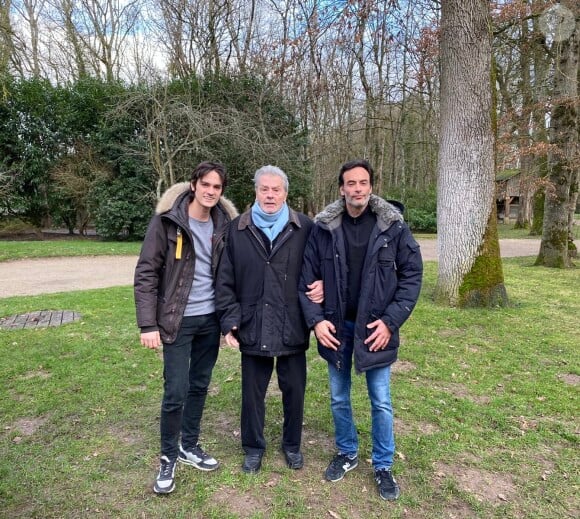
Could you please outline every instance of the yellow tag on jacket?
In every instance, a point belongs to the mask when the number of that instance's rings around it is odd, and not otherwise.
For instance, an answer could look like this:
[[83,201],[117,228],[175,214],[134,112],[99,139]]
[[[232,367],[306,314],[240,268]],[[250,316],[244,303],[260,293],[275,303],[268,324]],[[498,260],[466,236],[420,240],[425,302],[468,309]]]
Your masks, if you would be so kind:
[[176,247],[175,258],[176,260],[180,260],[182,255],[182,244],[183,240],[181,230],[179,227],[177,230],[177,243]]

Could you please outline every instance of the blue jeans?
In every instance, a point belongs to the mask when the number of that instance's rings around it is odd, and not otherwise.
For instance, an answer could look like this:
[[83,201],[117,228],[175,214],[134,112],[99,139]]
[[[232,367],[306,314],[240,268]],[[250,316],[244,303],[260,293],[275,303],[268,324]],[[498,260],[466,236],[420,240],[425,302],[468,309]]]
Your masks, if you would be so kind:
[[218,356],[220,336],[220,330],[216,313],[199,316],[184,317],[176,339],[173,343],[163,345],[164,371],[164,391],[160,415],[161,454],[173,459],[178,456],[178,443],[180,432],[182,445],[186,449],[192,448],[197,444],[200,432],[200,425],[212,372]]
[[[352,366],[354,323],[346,321],[343,330],[344,365],[340,371],[333,364],[328,364],[331,399],[331,407],[335,428],[335,441],[338,452],[352,457],[358,453],[358,442],[357,431],[353,416],[351,401],[351,372]],[[394,459],[395,443],[393,425],[393,413],[390,392],[390,366],[370,370],[365,372],[368,393],[371,404],[372,430],[372,462],[374,470],[391,468]]]

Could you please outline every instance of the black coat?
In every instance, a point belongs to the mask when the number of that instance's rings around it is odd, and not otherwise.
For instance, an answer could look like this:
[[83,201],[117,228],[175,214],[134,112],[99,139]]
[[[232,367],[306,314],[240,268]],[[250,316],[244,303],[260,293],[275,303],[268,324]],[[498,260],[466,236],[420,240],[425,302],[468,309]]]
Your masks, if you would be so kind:
[[216,310],[220,319],[222,332],[226,334],[236,327],[241,352],[253,355],[276,356],[297,353],[308,349],[309,329],[304,320],[298,296],[298,284],[301,272],[303,252],[313,224],[308,217],[290,209],[288,223],[275,240],[271,252],[264,243],[264,237],[251,220],[251,211],[247,211],[231,223],[225,249],[219,265],[216,281]]
[[[419,247],[397,208],[375,195],[371,195],[369,206],[377,218],[368,246],[363,268],[354,334],[354,367],[359,372],[392,364],[396,360],[399,344],[399,329],[410,315],[418,299],[422,280],[422,260]],[[337,329],[337,338],[342,342],[341,331],[346,311],[347,277],[346,246],[341,223],[345,208],[345,200],[338,200],[324,209],[315,219],[316,225],[311,234],[305,252],[302,276],[300,286],[300,297],[307,324],[311,327],[323,320],[331,321]],[[390,329],[392,335],[385,350],[371,352],[363,342],[372,332],[365,325],[380,318]],[[307,284],[321,278],[324,283],[324,301],[321,305],[310,302],[305,294]],[[338,369],[343,367],[343,354],[341,346],[336,352],[318,344],[319,354]]]
[[[189,293],[193,284],[196,257],[188,219],[188,210],[191,199],[190,182],[183,182],[170,187],[160,199],[153,217],[150,222],[143,242],[134,277],[134,294],[136,306],[137,324],[143,332],[159,330],[163,343],[172,343],[176,338],[186,306]],[[212,268],[214,274],[225,243],[225,234],[228,224],[238,213],[231,202],[222,197],[216,206],[210,210],[214,226],[214,234],[212,238]],[[178,235],[182,236],[181,260],[176,254]]]

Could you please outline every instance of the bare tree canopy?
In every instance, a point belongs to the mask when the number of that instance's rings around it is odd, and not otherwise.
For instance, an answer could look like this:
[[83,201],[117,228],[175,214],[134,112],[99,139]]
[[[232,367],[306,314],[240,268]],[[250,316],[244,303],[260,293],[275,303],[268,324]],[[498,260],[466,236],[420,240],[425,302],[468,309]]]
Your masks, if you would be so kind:
[[[248,92],[249,97],[275,91],[284,105],[282,120],[288,113],[296,121],[295,136],[301,143],[298,160],[295,151],[281,153],[280,143],[272,148],[276,154],[293,158],[288,172],[309,173],[308,192],[301,193],[305,209],[313,214],[338,195],[335,180],[341,163],[357,157],[368,158],[377,169],[375,190],[382,196],[404,202],[406,219],[414,230],[437,231],[437,211],[450,213],[445,204],[455,204],[459,213],[470,214],[473,220],[438,231],[456,235],[467,261],[456,269],[468,272],[477,253],[479,238],[492,229],[483,220],[494,217],[494,203],[504,219],[537,234],[545,231],[543,217],[559,213],[558,220],[568,219],[568,249],[573,251],[570,231],[574,217],[577,163],[557,159],[572,150],[564,141],[574,136],[570,129],[565,130],[560,108],[577,106],[577,85],[563,85],[574,73],[563,72],[562,57],[574,55],[576,1],[510,0],[495,3],[471,2],[461,5],[472,7],[478,35],[465,43],[481,44],[473,65],[449,71],[449,46],[439,46],[440,39],[450,28],[440,9],[448,4],[418,0],[290,0],[282,2],[274,0],[0,0],[0,80],[10,82],[44,81],[68,89],[88,79],[122,85],[135,99],[124,97],[118,111],[147,100],[147,153],[140,149],[141,158],[156,175],[158,190],[176,178],[173,158],[203,148],[203,130],[224,136],[223,142],[242,146],[263,158],[270,141],[250,138],[249,145],[239,136],[266,136],[267,127],[248,128],[242,107],[237,106],[237,120],[199,108],[199,92],[185,102],[172,96],[170,85],[195,78],[206,82],[250,78],[266,88]],[[493,57],[497,100],[496,162],[499,176],[512,172],[518,181],[517,193],[493,199],[493,171],[478,192],[473,191],[474,176],[465,184],[458,182],[450,198],[440,196],[437,210],[438,167],[449,171],[452,153],[478,141],[480,157],[487,156],[490,145],[489,134],[475,123],[469,135],[440,135],[442,129],[454,128],[453,113],[473,96],[473,107],[462,114],[468,119],[487,109],[490,91],[481,83],[454,98],[457,102],[440,97],[444,87],[449,95],[449,81],[439,76],[443,69],[469,81],[475,74],[482,80],[483,56]],[[569,171],[569,196],[561,195],[553,174],[559,169]],[[480,159],[464,151],[465,162],[464,175]],[[19,169],[6,158],[0,178]],[[487,8],[487,34],[482,33],[479,9]],[[217,151],[225,159],[234,159],[226,147]],[[258,125],[274,119],[257,114]],[[573,14],[558,22],[564,8]],[[9,136],[5,136],[7,151],[14,148]],[[566,28],[554,37],[554,27]],[[451,120],[440,126],[440,116]],[[543,249],[550,255],[549,239]],[[454,182],[439,173],[444,182]],[[462,278],[455,273],[454,285]]]

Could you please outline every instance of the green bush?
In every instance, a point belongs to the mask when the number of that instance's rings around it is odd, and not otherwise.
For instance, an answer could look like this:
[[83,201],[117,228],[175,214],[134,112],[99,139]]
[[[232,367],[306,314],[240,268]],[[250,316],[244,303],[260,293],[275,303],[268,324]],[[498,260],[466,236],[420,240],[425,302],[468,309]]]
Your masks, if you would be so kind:
[[110,183],[103,183],[95,187],[91,195],[94,207],[94,222],[97,234],[104,239],[111,240],[119,239],[130,240],[138,240],[143,238],[153,211],[153,193],[143,196],[144,187],[136,178],[117,178]]
[[418,232],[437,233],[437,205],[436,186],[431,186],[423,190],[404,188],[393,189],[389,191],[387,198],[397,200],[404,204],[405,208],[404,215],[406,221],[412,230]]
[[419,208],[409,208],[406,212],[406,220],[412,230],[429,233],[437,233],[437,219],[435,211],[429,211]]

